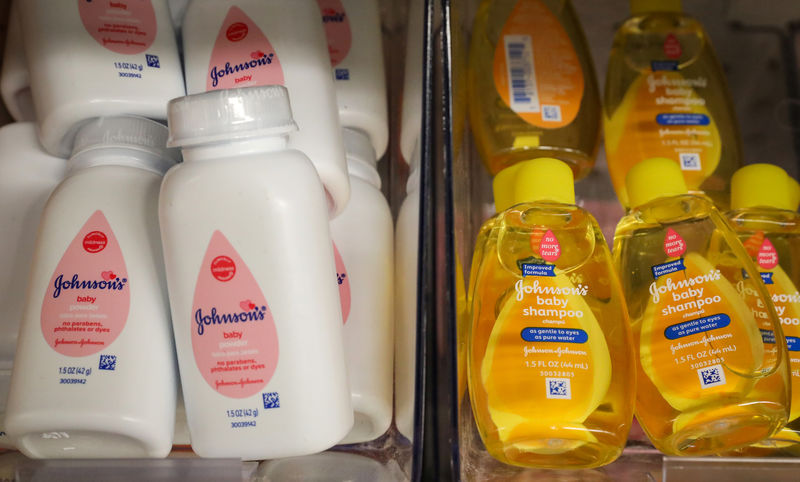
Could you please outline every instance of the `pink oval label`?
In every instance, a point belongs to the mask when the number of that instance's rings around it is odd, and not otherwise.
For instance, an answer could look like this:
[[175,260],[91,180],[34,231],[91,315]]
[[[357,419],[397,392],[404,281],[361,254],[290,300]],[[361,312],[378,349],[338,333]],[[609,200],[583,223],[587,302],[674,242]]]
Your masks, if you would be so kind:
[[220,394],[233,398],[245,398],[258,392],[269,382],[277,367],[279,348],[276,327],[264,295],[248,267],[221,231],[214,231],[203,259],[195,290],[190,327],[195,362],[206,382]]
[[774,269],[779,263],[778,253],[771,242],[765,238],[758,252],[757,258],[757,262],[760,267],[764,269]]
[[678,257],[685,253],[687,247],[684,239],[675,231],[671,228],[668,228],[666,234],[663,247],[665,254],[671,257]]
[[79,15],[87,32],[102,46],[116,53],[128,55],[138,54],[147,50],[153,43],[157,34],[157,21],[155,11],[150,0],[120,0],[116,1],[78,0]]
[[561,256],[561,249],[560,244],[551,230],[547,230],[540,242],[539,247],[539,251],[540,257],[546,261],[554,262]]
[[125,262],[121,249],[109,224],[102,211],[98,210],[91,215],[67,248],[56,268],[46,291],[41,312],[41,329],[46,342],[57,352],[63,355],[76,357],[92,355],[107,348],[121,333],[127,321],[130,305],[130,289]]
[[251,19],[238,7],[232,6],[229,10],[216,39],[209,64],[206,91],[234,88],[269,85],[284,85],[284,75],[278,56],[267,37]]
[[341,0],[317,0],[318,5],[322,15],[322,19],[325,30],[329,53],[332,66],[336,66],[346,58],[350,50],[352,41],[352,34],[349,20]]
[[340,300],[342,311],[343,324],[347,322],[351,309],[351,291],[350,282],[347,271],[340,253],[335,243],[333,245],[336,271],[337,273],[337,283],[339,288]]

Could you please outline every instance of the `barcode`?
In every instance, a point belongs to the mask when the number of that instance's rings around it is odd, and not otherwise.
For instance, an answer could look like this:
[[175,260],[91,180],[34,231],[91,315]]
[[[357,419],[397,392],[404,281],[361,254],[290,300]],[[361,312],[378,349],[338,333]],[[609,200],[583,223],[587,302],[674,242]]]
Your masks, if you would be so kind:
[[701,160],[699,154],[695,153],[679,153],[680,163],[682,170],[694,170],[698,171],[701,170]]
[[703,389],[727,384],[726,381],[723,369],[721,365],[717,364],[706,368],[702,368],[697,370],[698,375]]
[[532,45],[530,36],[524,35],[506,35],[504,38],[507,67],[508,71],[510,107],[515,112],[539,113],[540,109],[538,90],[535,73]]
[[545,396],[549,399],[562,399],[571,400],[571,381],[567,378],[545,378],[547,391]]

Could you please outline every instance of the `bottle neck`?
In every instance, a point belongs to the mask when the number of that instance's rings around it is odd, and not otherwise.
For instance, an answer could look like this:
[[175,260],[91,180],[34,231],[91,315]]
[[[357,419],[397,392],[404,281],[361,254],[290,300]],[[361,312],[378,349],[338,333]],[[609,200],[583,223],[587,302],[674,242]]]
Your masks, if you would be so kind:
[[377,189],[381,189],[381,180],[376,168],[368,163],[354,158],[347,158],[347,165],[349,176],[360,179],[368,183]]
[[165,158],[148,150],[129,148],[111,147],[107,148],[99,147],[98,148],[88,149],[73,155],[68,162],[68,174],[87,168],[99,166],[120,166],[137,168],[162,175],[176,163],[173,159]]
[[202,161],[229,158],[234,156],[238,156],[285,150],[288,145],[288,136],[275,136],[240,140],[234,140],[227,142],[182,147],[182,153],[184,162]]

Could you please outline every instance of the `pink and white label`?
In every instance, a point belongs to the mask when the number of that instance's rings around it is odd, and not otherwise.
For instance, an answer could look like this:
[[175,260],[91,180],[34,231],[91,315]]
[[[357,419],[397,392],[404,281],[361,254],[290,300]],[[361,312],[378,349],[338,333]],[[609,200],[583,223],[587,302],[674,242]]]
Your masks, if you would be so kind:
[[276,327],[264,295],[248,267],[221,231],[214,231],[204,257],[196,285],[190,325],[193,351],[196,364],[207,383],[218,393],[233,398],[245,398],[258,392],[267,385],[274,373],[278,362],[279,347]]
[[77,357],[92,355],[107,348],[121,333],[127,321],[130,305],[130,290],[126,267],[122,251],[112,230],[102,211],[98,210],[92,214],[66,249],[53,274],[46,290],[41,312],[41,329],[46,342],[57,352],[63,355]]
[[666,56],[670,59],[678,59],[682,54],[682,48],[680,42],[674,34],[670,33],[667,36],[663,44],[663,50]]
[[778,254],[772,243],[767,239],[765,238],[757,254],[757,264],[764,269],[770,270],[776,267],[779,262]]
[[685,240],[675,231],[671,228],[668,228],[666,234],[663,247],[666,254],[671,257],[678,257],[684,254],[687,248]]
[[350,50],[352,42],[352,34],[349,20],[341,0],[317,0],[322,15],[322,19],[325,30],[329,53],[332,66],[336,66],[346,58]]
[[333,245],[336,271],[337,273],[337,283],[339,288],[340,300],[342,312],[343,323],[347,323],[351,309],[351,291],[350,282],[347,271],[340,253],[335,243]]
[[561,254],[561,248],[559,242],[551,230],[547,230],[541,240],[539,247],[539,254],[542,259],[546,261],[553,262],[559,258]]
[[267,37],[251,19],[238,7],[232,6],[229,10],[220,30],[213,49],[209,65],[206,91],[225,89],[269,85],[284,85],[284,75],[278,56]]
[[157,36],[157,19],[151,0],[120,0],[116,1],[82,0],[77,0],[80,17],[87,32],[102,46],[116,53],[128,55],[139,54],[149,49]]

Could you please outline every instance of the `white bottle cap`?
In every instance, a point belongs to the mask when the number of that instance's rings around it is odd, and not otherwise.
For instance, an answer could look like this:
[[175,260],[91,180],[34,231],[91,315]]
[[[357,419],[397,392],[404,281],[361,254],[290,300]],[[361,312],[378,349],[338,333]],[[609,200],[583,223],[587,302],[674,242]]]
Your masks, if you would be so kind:
[[381,179],[375,167],[377,163],[375,151],[372,143],[369,137],[364,132],[354,129],[344,128],[342,130],[349,174],[358,176],[366,180],[378,188],[381,186]]
[[168,122],[170,135],[167,144],[171,147],[182,147],[216,143],[259,137],[283,136],[298,129],[293,119],[287,88],[277,85],[212,91],[178,98],[171,100],[168,106]]
[[179,151],[166,146],[168,131],[164,125],[155,121],[140,116],[117,116],[113,117],[101,117],[90,120],[79,128],[76,135],[71,158],[75,158],[88,151],[96,149],[120,148],[140,151],[148,153],[164,161],[158,165],[142,166],[151,168],[163,173],[181,159]]

